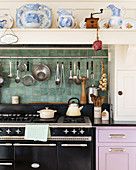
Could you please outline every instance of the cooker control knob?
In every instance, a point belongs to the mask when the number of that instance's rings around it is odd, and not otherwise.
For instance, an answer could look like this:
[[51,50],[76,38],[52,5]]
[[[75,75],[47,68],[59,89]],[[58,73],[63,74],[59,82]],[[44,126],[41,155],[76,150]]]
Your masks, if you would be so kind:
[[77,131],[74,129],[72,131],[73,134],[76,134]]
[[66,134],[69,132],[66,128],[64,131],[65,135]]
[[21,132],[20,128],[19,130],[18,128],[16,131],[17,134],[20,134]]
[[85,131],[82,129],[80,131],[81,134],[84,134]]
[[2,131],[4,130],[0,129],[0,133],[2,133]]
[[12,130],[8,129],[5,131],[9,134],[12,132],[10,131]]

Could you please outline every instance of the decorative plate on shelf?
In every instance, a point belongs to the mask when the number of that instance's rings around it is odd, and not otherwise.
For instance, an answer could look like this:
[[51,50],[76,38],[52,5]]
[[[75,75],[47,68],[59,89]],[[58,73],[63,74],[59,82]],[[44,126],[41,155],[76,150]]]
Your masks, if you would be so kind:
[[18,10],[16,14],[16,25],[20,28],[49,28],[51,26],[52,22],[52,15],[51,11],[47,6],[38,4],[26,4],[28,5],[21,6]]
[[86,23],[84,18],[79,24],[79,26],[81,29],[85,29],[86,27]]
[[109,29],[110,27],[109,23],[109,19],[103,19],[99,21],[99,25],[100,29]]
[[8,29],[12,27],[13,23],[13,18],[8,14],[0,14],[0,29],[6,29],[7,28]]
[[123,20],[122,29],[133,30],[131,29],[136,29],[136,21],[132,19],[125,19]]

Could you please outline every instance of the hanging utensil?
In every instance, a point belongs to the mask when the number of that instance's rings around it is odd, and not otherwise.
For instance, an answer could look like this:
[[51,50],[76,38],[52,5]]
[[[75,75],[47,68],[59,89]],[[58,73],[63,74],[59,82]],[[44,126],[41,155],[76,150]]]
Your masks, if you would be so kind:
[[12,73],[12,69],[11,66],[12,68],[11,58],[9,61],[9,72],[10,70],[8,77],[8,78],[12,78],[13,77]]
[[86,65],[87,69],[86,76],[87,80],[89,80],[89,62],[87,61]]
[[22,82],[25,86],[32,86],[33,85],[35,81],[32,75],[29,74],[29,60],[27,63],[27,73],[24,77],[23,75]]
[[72,62],[70,62],[70,75],[68,80],[68,84],[73,84],[72,69]]
[[62,62],[61,69],[61,75],[60,86],[61,88],[63,83],[63,94],[65,91],[65,79],[64,66],[64,62]]
[[80,104],[86,104],[87,102],[86,94],[85,91],[86,77],[82,77],[82,81],[83,79],[82,84],[82,91],[80,100]]
[[80,66],[80,62],[78,62],[77,69],[77,78],[75,79],[75,83],[78,85],[82,84],[81,83],[81,79],[79,78],[81,78],[79,74],[80,74],[80,70],[79,72]]
[[94,75],[93,68],[93,61],[91,61],[91,79],[94,79]]
[[19,69],[18,68],[19,62],[17,60],[17,77],[15,78],[15,82],[18,83],[20,82],[19,73]]
[[[26,71],[27,68],[26,64],[22,61],[19,65],[18,67],[20,72],[22,72]],[[23,56],[22,59],[23,61]]]
[[74,81],[77,77],[76,72],[76,61],[74,61],[74,72],[73,79]]
[[49,67],[44,64],[39,64],[35,66],[32,70],[32,76],[33,76],[35,80],[40,81],[44,81],[49,79],[51,72],[50,74],[50,70]]
[[102,42],[103,41],[99,40],[98,31],[98,26],[97,29],[97,39],[93,44],[94,50],[95,48],[95,54],[98,50],[102,50]]
[[60,80],[59,69],[59,62],[57,62],[56,65],[56,70],[55,81],[56,85],[59,85],[60,84]]

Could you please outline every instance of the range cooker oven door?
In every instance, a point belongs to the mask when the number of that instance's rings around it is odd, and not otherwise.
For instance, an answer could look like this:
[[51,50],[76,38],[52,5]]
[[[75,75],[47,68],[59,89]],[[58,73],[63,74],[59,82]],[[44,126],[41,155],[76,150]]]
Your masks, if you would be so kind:
[[12,143],[7,143],[5,140],[5,143],[0,143],[0,170],[13,170],[14,165],[13,162],[14,156],[13,147]]
[[34,169],[43,170],[57,170],[57,159],[56,161],[57,152],[56,145],[57,144],[49,142],[51,143],[16,143],[14,144],[15,150],[15,170],[30,170]]
[[74,142],[59,142],[58,157],[58,162],[59,170],[92,170],[92,142],[76,142],[72,141]]

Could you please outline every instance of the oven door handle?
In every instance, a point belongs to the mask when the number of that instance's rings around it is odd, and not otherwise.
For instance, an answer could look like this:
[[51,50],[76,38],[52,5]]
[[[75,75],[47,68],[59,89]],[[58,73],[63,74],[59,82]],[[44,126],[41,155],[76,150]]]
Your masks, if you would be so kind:
[[0,166],[12,166],[14,164],[10,163],[0,163]]
[[12,143],[6,143],[4,144],[0,144],[0,146],[12,146]]
[[61,144],[62,147],[87,147],[87,144]]
[[55,144],[24,144],[16,143],[12,145],[17,146],[42,146],[53,147],[57,145]]

